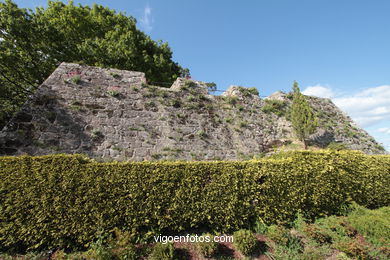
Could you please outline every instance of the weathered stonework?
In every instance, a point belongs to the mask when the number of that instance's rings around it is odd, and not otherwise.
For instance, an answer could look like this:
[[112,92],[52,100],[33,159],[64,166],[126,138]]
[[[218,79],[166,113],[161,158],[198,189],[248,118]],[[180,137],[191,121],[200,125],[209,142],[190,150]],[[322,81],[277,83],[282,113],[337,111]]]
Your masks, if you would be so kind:
[[[35,155],[55,153],[84,153],[92,157],[107,160],[144,160],[163,159],[186,160],[216,160],[220,159],[233,160],[252,157],[257,154],[266,152],[275,145],[280,145],[293,138],[291,124],[285,117],[261,110],[269,102],[255,95],[240,92],[241,87],[234,86],[220,96],[208,95],[206,83],[179,78],[170,89],[147,85],[144,73],[92,67],[63,63],[53,73],[40,87],[19,112],[0,133],[0,155],[30,154]],[[311,142],[324,146],[333,141],[343,142],[352,148],[369,153],[383,153],[376,141],[364,131],[355,126],[351,119],[342,113],[330,100],[310,97],[309,101],[317,112],[322,114],[321,128],[312,136]],[[291,101],[285,93],[279,93],[268,97],[268,100],[276,99],[287,104]]]

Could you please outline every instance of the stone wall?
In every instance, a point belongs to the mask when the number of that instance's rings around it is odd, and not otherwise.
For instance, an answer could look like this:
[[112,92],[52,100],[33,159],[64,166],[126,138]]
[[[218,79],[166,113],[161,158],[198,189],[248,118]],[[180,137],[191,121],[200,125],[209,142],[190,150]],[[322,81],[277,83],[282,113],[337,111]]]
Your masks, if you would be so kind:
[[[156,159],[181,160],[232,160],[248,158],[269,151],[273,147],[287,142],[293,138],[290,122],[286,118],[285,114],[263,109],[274,100],[278,100],[288,106],[291,101],[287,95],[279,92],[264,100],[242,87],[233,86],[220,96],[209,95],[206,83],[178,78],[169,89],[147,85],[144,73],[92,67],[66,63],[62,63],[42,85],[17,114],[0,133],[0,155],[32,154],[37,155],[56,153],[83,153],[95,158],[106,160],[152,160]],[[364,131],[360,129],[328,99],[309,98],[313,106],[324,119],[324,123],[310,141],[323,147],[333,141],[344,142],[352,148],[362,150],[368,153],[382,153],[376,141]]]

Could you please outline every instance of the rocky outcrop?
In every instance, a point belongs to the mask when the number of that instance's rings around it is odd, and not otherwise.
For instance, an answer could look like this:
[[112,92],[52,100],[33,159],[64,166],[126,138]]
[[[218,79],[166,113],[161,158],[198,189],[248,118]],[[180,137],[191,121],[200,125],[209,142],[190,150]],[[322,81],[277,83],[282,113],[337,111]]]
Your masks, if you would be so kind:
[[[155,159],[206,160],[233,160],[247,158],[266,152],[276,145],[284,144],[293,137],[290,123],[286,117],[286,109],[291,102],[289,95],[282,93],[277,93],[263,100],[257,95],[256,91],[238,86],[233,86],[220,96],[213,96],[208,93],[206,83],[180,78],[173,83],[171,89],[147,85],[144,73],[83,66],[75,64],[63,63],[53,73],[39,88],[21,110],[0,133],[0,155],[30,154],[35,155],[55,153],[84,153],[94,158],[106,160],[151,160]],[[329,100],[316,98],[309,98],[311,104],[321,118],[321,126],[311,139],[312,144],[325,146],[331,142],[342,142],[353,148],[369,153],[383,153],[379,145],[366,132],[359,128]]]

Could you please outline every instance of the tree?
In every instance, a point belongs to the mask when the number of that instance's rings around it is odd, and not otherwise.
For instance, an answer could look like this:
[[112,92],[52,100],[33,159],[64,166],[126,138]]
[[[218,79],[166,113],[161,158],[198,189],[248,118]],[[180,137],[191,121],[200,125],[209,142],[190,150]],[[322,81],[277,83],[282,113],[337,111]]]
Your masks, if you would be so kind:
[[293,98],[290,112],[291,114],[291,120],[293,129],[298,139],[303,142],[305,150],[307,148],[307,139],[310,135],[314,133],[318,125],[316,117],[311,107],[307,101],[305,96],[301,93],[297,82],[294,82],[293,87]]
[[4,122],[26,99],[54,70],[62,62],[81,62],[88,65],[146,72],[147,79],[152,82],[172,82],[182,73],[190,73],[172,61],[172,53],[167,43],[153,41],[151,38],[136,28],[136,20],[132,17],[108,8],[95,4],[91,7],[79,5],[75,6],[71,0],[68,4],[56,1],[48,1],[47,8],[38,8],[34,11],[20,8],[10,0],[0,3],[0,129]]

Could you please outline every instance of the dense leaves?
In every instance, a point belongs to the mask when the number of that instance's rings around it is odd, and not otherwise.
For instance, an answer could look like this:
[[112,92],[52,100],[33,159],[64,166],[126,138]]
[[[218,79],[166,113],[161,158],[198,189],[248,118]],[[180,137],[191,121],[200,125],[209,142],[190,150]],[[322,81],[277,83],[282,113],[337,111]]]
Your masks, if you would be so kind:
[[294,82],[293,89],[293,99],[290,112],[291,114],[291,118],[292,126],[297,137],[300,140],[304,143],[305,149],[307,148],[307,140],[310,135],[314,133],[318,124],[318,122],[313,110],[306,99],[306,97],[301,93],[297,82]]
[[344,211],[350,200],[371,208],[390,205],[390,156],[368,156],[358,152],[348,151],[328,151],[326,152],[296,152],[283,159],[263,159],[259,161],[233,162],[147,162],[99,163],[88,160],[79,155],[53,155],[37,157],[24,156],[0,158],[0,251],[21,251],[27,248],[37,249],[57,247],[83,247],[95,239],[102,231],[108,232],[116,227],[130,232],[140,239],[147,239],[154,235],[197,230],[215,232],[230,232],[243,228],[248,228],[260,218],[264,223],[290,222],[299,211],[306,218],[312,220],[319,216],[338,214]]
[[10,0],[0,3],[0,129],[6,119],[25,101],[27,96],[48,77],[60,62],[81,62],[89,65],[115,68],[145,72],[148,80],[158,82],[173,82],[181,73],[188,74],[188,70],[182,68],[176,63],[172,61],[172,53],[167,43],[153,41],[151,38],[136,28],[136,22],[134,18],[99,5],[87,6],[75,6],[71,0],[68,4],[56,1],[48,1],[48,8],[37,8],[35,12],[20,8]]

